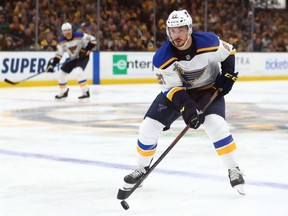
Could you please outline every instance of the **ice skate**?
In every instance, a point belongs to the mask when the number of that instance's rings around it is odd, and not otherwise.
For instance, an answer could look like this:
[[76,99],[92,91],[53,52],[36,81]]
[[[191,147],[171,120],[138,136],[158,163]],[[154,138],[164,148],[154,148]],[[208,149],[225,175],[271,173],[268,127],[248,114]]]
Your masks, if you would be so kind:
[[90,93],[88,89],[84,94],[83,92],[83,95],[78,97],[78,99],[83,100],[81,99],[86,99],[90,98]]
[[59,99],[57,100],[62,99],[69,97],[68,96],[69,88],[67,88],[67,90],[63,93],[61,93],[55,96],[55,99]]
[[[131,173],[130,174],[125,176],[124,178],[125,186],[124,184],[123,189],[128,190],[132,188],[146,173],[149,168],[148,165],[147,167],[143,167],[136,169]],[[143,185],[141,184],[138,186],[140,187]]]
[[240,171],[239,167],[234,167],[236,168],[232,168],[228,170],[229,175],[228,175],[229,177],[231,186],[237,190],[239,194],[244,195],[245,195],[244,187],[243,187],[245,182],[243,177],[243,173]]

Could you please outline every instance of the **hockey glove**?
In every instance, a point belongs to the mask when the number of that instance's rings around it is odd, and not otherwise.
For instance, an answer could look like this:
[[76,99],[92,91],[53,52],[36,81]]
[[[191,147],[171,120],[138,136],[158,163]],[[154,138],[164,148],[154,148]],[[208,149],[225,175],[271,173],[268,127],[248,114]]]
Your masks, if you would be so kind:
[[50,59],[47,65],[46,72],[51,73],[55,72],[54,71],[54,67],[55,67],[57,63],[59,63],[60,60],[56,58],[52,58],[54,59]]
[[227,73],[218,74],[218,75],[215,81],[215,87],[218,88],[222,89],[222,91],[218,94],[222,96],[223,96],[229,93],[232,88],[232,87],[234,83],[238,78],[238,72],[234,73],[226,72]]
[[89,56],[91,52],[91,50],[95,47],[95,43],[89,42],[85,48],[86,49],[82,49],[80,53],[79,58],[84,58],[82,57]]
[[86,57],[86,50],[85,49],[81,49],[81,51],[79,53],[78,59],[82,59],[82,58]]
[[196,107],[197,107],[197,104],[193,101],[192,100],[188,102],[181,108],[180,113],[181,113],[184,120],[186,124],[190,126],[191,128],[196,129],[202,124],[204,123],[205,119],[205,115],[199,111]]
[[46,70],[46,72],[51,73],[55,72],[54,71],[54,66],[52,64],[48,63]]

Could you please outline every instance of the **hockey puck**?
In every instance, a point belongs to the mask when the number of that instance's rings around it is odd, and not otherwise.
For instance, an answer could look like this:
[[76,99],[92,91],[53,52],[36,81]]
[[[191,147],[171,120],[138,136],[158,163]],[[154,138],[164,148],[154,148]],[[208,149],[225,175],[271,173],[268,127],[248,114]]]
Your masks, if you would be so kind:
[[130,209],[129,208],[129,207],[128,203],[124,200],[122,200],[121,203],[122,207],[126,210]]

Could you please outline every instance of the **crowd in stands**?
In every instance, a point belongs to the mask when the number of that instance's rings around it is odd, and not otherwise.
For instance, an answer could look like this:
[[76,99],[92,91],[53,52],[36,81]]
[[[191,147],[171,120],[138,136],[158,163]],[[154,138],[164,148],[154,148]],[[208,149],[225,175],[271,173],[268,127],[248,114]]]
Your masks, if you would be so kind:
[[[96,36],[98,43],[97,49],[103,51],[155,51],[167,39],[165,27],[165,22],[170,12],[180,9],[188,9],[193,19],[193,32],[209,31],[214,32],[222,39],[234,45],[239,53],[251,51],[260,52],[284,52],[288,50],[288,10],[264,9],[266,8],[252,10],[251,4],[249,0],[177,0],[154,0],[155,6],[152,0],[143,1],[139,0],[103,0],[99,1],[95,0],[41,0],[36,6],[36,1],[28,0],[13,1],[9,0],[1,0],[0,5],[0,50],[5,51],[56,51],[57,40],[61,35],[61,24],[67,20],[71,23],[74,31],[82,31]],[[205,2],[208,2],[207,13],[205,13]]]

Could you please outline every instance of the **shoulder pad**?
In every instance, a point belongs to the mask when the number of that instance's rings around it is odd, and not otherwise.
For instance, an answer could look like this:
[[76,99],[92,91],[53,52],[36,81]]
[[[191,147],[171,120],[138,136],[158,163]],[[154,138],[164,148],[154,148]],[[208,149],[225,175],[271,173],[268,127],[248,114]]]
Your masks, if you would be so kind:
[[59,43],[57,44],[60,44],[67,41],[67,39],[63,36],[60,38],[59,38],[57,42]]
[[76,37],[77,38],[85,36],[84,35],[84,33],[82,32],[73,32],[73,38],[75,38]]
[[174,54],[172,50],[172,46],[174,46],[168,41],[166,41],[157,51],[153,57],[153,65],[157,68],[164,69],[168,67],[170,65],[177,60],[177,59]]
[[200,32],[198,33],[192,33],[193,38],[196,43],[197,49],[197,54],[205,52],[217,51],[219,47],[220,42],[218,36],[213,33],[209,32]]

